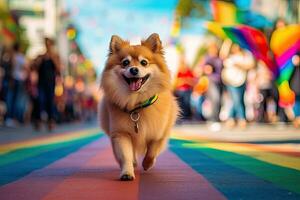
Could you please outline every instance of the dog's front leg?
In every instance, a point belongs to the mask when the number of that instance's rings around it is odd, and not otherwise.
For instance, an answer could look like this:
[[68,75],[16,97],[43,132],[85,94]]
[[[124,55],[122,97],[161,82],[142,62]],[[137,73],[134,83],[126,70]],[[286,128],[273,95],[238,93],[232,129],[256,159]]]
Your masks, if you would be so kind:
[[134,172],[134,168],[133,163],[134,159],[132,143],[131,139],[129,135],[125,133],[116,133],[118,134],[114,134],[112,138],[111,137],[113,150],[116,159],[119,163],[121,169],[120,180],[125,181],[129,181],[134,179],[135,177]]
[[147,151],[145,157],[144,157],[142,165],[144,169],[145,170],[147,171],[148,170],[154,166],[156,159],[157,156],[162,152],[165,147],[168,140],[169,139],[165,138],[160,140],[154,141],[152,141],[147,144]]

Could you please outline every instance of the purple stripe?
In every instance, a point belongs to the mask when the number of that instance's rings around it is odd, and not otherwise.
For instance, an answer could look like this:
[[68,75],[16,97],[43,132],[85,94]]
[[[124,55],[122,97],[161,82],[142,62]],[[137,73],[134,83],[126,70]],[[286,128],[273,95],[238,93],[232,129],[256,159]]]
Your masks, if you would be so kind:
[[0,193],[1,199],[10,200],[37,200],[42,198],[53,189],[67,177],[78,171],[83,165],[99,151],[99,147],[104,149],[107,143],[100,143],[98,139],[97,141],[93,142],[87,146],[78,151],[71,154],[63,159],[59,160],[44,168],[39,170],[34,171],[20,180],[13,182],[2,187],[0,187]]
[[141,172],[140,179],[140,184],[139,199],[145,200],[168,199],[176,200],[179,199],[190,199],[188,200],[199,199],[212,200],[227,199],[215,188],[200,174],[199,174],[182,161],[173,153],[169,151],[165,151],[158,159],[155,167],[148,172]]

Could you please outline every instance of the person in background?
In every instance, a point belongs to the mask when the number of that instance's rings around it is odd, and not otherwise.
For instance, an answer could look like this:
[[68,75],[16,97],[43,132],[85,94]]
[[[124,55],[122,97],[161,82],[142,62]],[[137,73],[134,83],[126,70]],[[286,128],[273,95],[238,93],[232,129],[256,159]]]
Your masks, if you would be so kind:
[[74,103],[75,90],[73,86],[71,87],[65,85],[65,111],[64,109],[65,117],[65,121],[70,122],[74,120],[75,120]]
[[56,77],[59,73],[60,71],[60,67],[59,58],[57,54],[54,49],[54,43],[53,39],[45,38],[45,44],[46,50],[45,54],[41,55],[38,60],[37,68],[38,76],[38,93],[40,106],[41,110],[45,110],[47,114],[48,119],[47,120],[48,128],[51,132],[54,126],[54,105],[55,89],[55,85]]
[[218,123],[220,120],[219,116],[221,108],[222,97],[223,85],[221,78],[221,74],[223,66],[223,61],[219,56],[219,49],[216,43],[211,43],[208,48],[208,51],[204,61],[203,70],[204,74],[208,76],[209,81],[209,85],[208,89],[207,96],[210,100],[212,105],[212,119],[211,119],[214,123],[212,124],[212,128],[215,129],[219,129],[221,128],[219,123]]
[[273,29],[277,29],[282,28],[286,26],[286,22],[283,18],[279,18],[275,21]]
[[294,122],[293,121],[295,127],[298,128],[300,127],[300,55],[298,51],[298,54],[294,56],[293,56],[292,60],[293,64],[295,67],[292,75],[290,81],[290,86],[292,90],[293,90],[295,94],[295,98],[294,113],[295,117]]
[[259,60],[257,65],[256,82],[257,86],[259,90],[259,97],[260,105],[259,103],[257,122],[263,123],[268,122],[272,122],[272,123],[276,122],[277,119],[276,115],[278,106],[275,106],[275,110],[273,111],[268,110],[268,102],[273,101],[274,104],[277,104],[278,98],[278,92],[276,87],[274,78],[271,72],[263,61]]
[[31,103],[31,120],[35,129],[38,130],[40,129],[40,104],[38,94],[38,77],[37,66],[39,58],[38,57],[32,61],[30,65],[30,68],[28,77],[26,82],[27,92],[29,96]]
[[0,126],[3,125],[4,125],[4,119],[6,112],[6,107],[2,91],[3,91],[3,85],[2,87],[3,82],[4,72],[3,68],[0,65]]
[[246,85],[247,71],[254,67],[254,60],[250,52],[241,49],[239,45],[233,43],[231,50],[231,54],[224,61],[224,67],[222,71],[222,79],[228,90],[232,99],[233,105],[229,114],[229,118],[226,123],[227,126],[231,128],[235,125],[234,119],[237,119],[238,124],[241,128],[245,128],[247,124],[246,120],[245,109],[244,97]]
[[14,83],[13,78],[13,49],[5,46],[1,54],[0,59],[0,64],[1,70],[3,75],[2,76],[1,98],[4,103],[5,101],[5,115],[3,121],[4,119],[4,125],[8,126],[12,126],[14,125],[13,118],[13,106],[12,102],[13,92]]
[[192,70],[187,66],[184,60],[184,56],[181,56],[180,61],[180,63],[175,83],[175,95],[178,99],[180,108],[181,108],[182,113],[181,114],[183,120],[190,119],[191,117],[191,110],[190,101],[192,90],[196,80]]
[[208,86],[208,79],[207,77],[203,75],[203,71],[201,66],[197,67],[195,67],[194,72],[195,77],[198,79],[198,80],[193,89],[191,96],[191,107],[193,114],[195,120],[200,121],[204,121],[206,120],[204,116],[203,115],[203,111],[202,107],[205,99],[205,93],[207,92]]
[[246,88],[244,97],[245,105],[246,117],[247,121],[252,122],[253,122],[256,120],[257,116],[257,108],[259,104],[259,90],[256,83],[256,69],[254,68],[250,70],[249,70],[247,74]]
[[23,123],[24,121],[24,114],[27,106],[27,96],[26,92],[25,83],[26,80],[28,75],[28,71],[26,61],[25,55],[22,52],[19,43],[15,43],[13,49],[14,49],[13,60],[13,73],[12,71],[14,81],[13,88],[12,102],[13,108],[12,107],[13,116],[19,123]]
[[97,104],[94,99],[92,95],[88,94],[84,94],[83,97],[84,95],[84,106],[83,104],[84,111],[83,116],[84,114],[84,121],[89,122],[93,121],[92,120],[95,116],[95,112]]

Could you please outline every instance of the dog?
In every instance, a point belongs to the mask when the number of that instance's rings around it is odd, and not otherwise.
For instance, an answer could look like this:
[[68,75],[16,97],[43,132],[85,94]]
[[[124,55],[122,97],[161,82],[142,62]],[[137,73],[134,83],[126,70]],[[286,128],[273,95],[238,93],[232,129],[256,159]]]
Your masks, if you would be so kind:
[[135,179],[134,169],[137,165],[137,157],[144,156],[142,164],[144,170],[150,169],[155,163],[157,157],[165,148],[167,144],[171,129],[177,119],[179,108],[176,100],[172,93],[171,78],[170,73],[165,61],[162,44],[158,34],[152,33],[146,40],[142,40],[140,45],[132,45],[114,34],[111,38],[108,57],[101,78],[101,87],[104,94],[99,106],[99,115],[101,127],[110,138],[115,158],[121,169],[120,180],[125,181],[129,181]]

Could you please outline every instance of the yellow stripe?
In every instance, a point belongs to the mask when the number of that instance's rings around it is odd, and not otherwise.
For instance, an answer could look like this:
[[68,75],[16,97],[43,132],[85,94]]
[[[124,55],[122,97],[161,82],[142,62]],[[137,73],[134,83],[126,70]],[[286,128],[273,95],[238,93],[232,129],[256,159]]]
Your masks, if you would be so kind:
[[[208,137],[201,135],[193,133],[187,132],[177,131],[173,131],[171,137],[173,139],[185,140],[189,140],[201,142],[213,142],[228,143],[232,143],[236,145],[242,145],[244,144],[233,143],[235,142],[223,140],[215,138]],[[299,152],[300,150],[300,145],[296,144],[263,144],[265,145],[257,144],[251,144],[251,145],[254,149],[256,145],[258,145],[264,147],[270,147],[274,150],[290,152],[292,151],[295,152]],[[267,148],[266,151],[268,151]]]
[[249,156],[262,161],[274,164],[275,165],[281,166],[298,170],[300,170],[300,158],[292,157],[274,153],[261,151],[254,148],[247,147],[239,145],[235,143],[220,143],[216,142],[218,143],[212,143],[184,144],[184,146],[191,147],[206,147],[220,150],[225,151],[232,152],[243,155]]
[[[255,145],[251,146],[243,146],[243,144],[233,143],[231,142],[217,141],[210,138],[189,133],[185,133],[180,131],[173,132],[171,138],[191,141],[200,142],[200,144],[184,144],[188,146],[205,147],[212,148],[220,150],[232,152],[243,155],[250,156],[258,160],[259,160],[277,165],[294,169],[300,170],[300,158],[288,156],[276,153],[270,152],[266,150],[256,149]],[[289,150],[284,146],[277,149],[280,150]],[[292,150],[298,151],[297,147]],[[289,149],[290,150],[291,146]]]
[[26,148],[35,146],[39,146],[49,144],[53,144],[68,141],[70,141],[99,134],[100,130],[96,128],[94,128],[89,130],[74,132],[76,133],[61,134],[50,137],[44,137],[42,138],[25,141],[18,142],[2,145],[0,145],[0,155],[3,154],[4,154],[17,149]]

